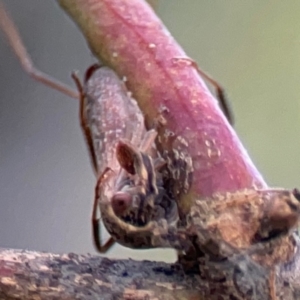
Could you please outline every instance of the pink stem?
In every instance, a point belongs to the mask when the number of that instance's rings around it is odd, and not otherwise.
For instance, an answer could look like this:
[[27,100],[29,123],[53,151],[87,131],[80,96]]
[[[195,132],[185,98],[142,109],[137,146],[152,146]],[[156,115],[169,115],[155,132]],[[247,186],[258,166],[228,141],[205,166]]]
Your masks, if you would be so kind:
[[145,116],[147,124],[152,124],[159,120],[164,120],[158,130],[161,142],[158,146],[161,152],[173,153],[178,152],[191,159],[193,171],[192,181],[188,194],[184,197],[188,199],[209,196],[215,192],[234,191],[245,188],[266,187],[264,180],[252,162],[236,134],[221,112],[217,103],[196,71],[188,62],[177,58],[186,58],[187,56],[149,6],[143,0],[59,0],[60,4],[76,22],[85,36],[91,49],[96,56],[111,67],[121,76],[126,76],[128,87],[132,92]]

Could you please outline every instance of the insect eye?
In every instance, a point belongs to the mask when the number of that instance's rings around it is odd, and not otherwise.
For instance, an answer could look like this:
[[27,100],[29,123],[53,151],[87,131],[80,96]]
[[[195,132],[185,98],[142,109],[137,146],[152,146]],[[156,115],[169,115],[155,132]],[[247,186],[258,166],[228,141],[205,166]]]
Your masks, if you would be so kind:
[[117,159],[122,168],[123,168],[129,173],[133,175],[136,173],[135,167],[134,164],[134,158],[135,154],[134,149],[127,144],[121,141],[119,141],[119,142],[116,149],[116,153]]
[[112,197],[111,202],[114,213],[118,216],[122,215],[132,204],[132,197],[130,194],[122,192],[118,192]]

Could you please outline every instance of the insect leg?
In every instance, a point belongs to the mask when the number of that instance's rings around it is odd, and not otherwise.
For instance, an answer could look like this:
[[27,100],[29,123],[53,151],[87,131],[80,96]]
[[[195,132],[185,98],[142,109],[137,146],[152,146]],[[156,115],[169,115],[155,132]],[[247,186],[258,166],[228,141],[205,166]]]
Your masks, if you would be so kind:
[[[84,106],[84,102],[85,96],[83,87],[76,73],[72,73],[72,77],[76,85],[80,95],[80,104],[79,115],[81,127],[86,140],[92,163],[93,168],[96,175],[98,174],[98,167],[95,150],[93,143],[92,134],[90,128],[87,123],[86,118]],[[100,253],[105,253],[115,244],[115,240],[111,237],[103,246],[101,243],[100,220],[97,215],[99,194],[98,190],[100,185],[109,169],[108,167],[99,178],[98,182],[97,180],[96,191],[93,205],[92,216],[92,233],[95,249]]]
[[213,78],[200,68],[196,62],[190,58],[186,57],[178,57],[172,59],[174,60],[185,61],[189,63],[191,66],[195,68],[200,75],[201,76],[212,85],[213,85],[216,90],[216,95],[218,99],[219,103],[224,114],[231,125],[235,124],[234,123],[234,117],[229,100],[226,96],[224,88]]
[[[58,81],[49,75],[38,70],[34,65],[23,43],[19,33],[14,23],[5,8],[2,2],[0,0],[0,27],[7,39],[9,44],[19,60],[23,69],[29,76],[45,85],[54,89],[66,95],[76,99],[80,99],[80,121],[83,132],[86,139],[93,167],[96,174],[97,174],[97,168],[96,157],[92,141],[91,133],[87,124],[84,112],[84,95],[82,86],[78,78],[75,73],[72,76],[77,86],[79,93],[66,85]],[[105,253],[115,242],[112,238],[102,246],[99,240],[99,234],[100,234],[98,225],[99,221],[97,218],[97,212],[93,210],[93,228],[94,236],[97,235],[97,239],[94,238],[95,244],[99,252]]]
[[94,244],[95,247],[99,253],[105,253],[115,244],[115,240],[111,237],[102,246],[100,235],[101,235],[100,230],[100,220],[97,215],[99,197],[100,197],[99,189],[101,184],[105,178],[105,177],[107,173],[111,169],[107,168],[106,168],[97,181],[96,187],[95,190],[95,196],[93,205],[92,218],[92,232]]
[[4,33],[11,47],[15,53],[20,62],[23,69],[29,76],[45,85],[54,89],[72,98],[78,99],[79,97],[78,93],[66,85],[58,81],[47,74],[42,72],[35,68],[35,67],[24,45],[16,27],[11,18],[5,9],[3,4],[4,3],[0,2],[0,27]]

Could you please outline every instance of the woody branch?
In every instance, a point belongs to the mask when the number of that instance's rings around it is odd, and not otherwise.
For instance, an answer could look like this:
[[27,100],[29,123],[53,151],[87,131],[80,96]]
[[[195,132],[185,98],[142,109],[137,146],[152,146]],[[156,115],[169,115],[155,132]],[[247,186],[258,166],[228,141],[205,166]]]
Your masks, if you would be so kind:
[[197,290],[202,287],[198,284],[195,290],[196,281],[194,277],[186,275],[180,270],[180,266],[165,264],[167,263],[146,261],[142,262],[130,260],[112,260],[98,256],[80,255],[71,253],[60,255],[29,251],[0,249],[0,299],[21,299],[25,300],[40,299],[46,300],[55,299],[129,299],[133,300],[150,299],[162,300],[197,299]]

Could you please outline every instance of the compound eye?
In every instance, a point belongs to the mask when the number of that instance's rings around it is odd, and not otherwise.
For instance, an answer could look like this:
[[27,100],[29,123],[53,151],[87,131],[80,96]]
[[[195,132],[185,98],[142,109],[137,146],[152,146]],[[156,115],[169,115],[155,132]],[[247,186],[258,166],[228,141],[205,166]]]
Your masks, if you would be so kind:
[[119,192],[112,197],[111,201],[112,207],[116,216],[120,216],[124,214],[127,210],[129,208],[132,206],[132,197],[129,193]]
[[127,171],[128,173],[133,175],[137,173],[136,172],[134,162],[135,157],[137,157],[137,155],[135,149],[130,145],[124,142],[120,141],[119,142],[117,145],[116,152],[117,159],[121,167]]

